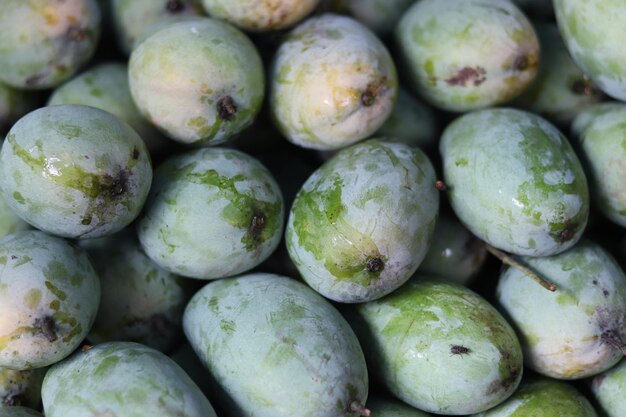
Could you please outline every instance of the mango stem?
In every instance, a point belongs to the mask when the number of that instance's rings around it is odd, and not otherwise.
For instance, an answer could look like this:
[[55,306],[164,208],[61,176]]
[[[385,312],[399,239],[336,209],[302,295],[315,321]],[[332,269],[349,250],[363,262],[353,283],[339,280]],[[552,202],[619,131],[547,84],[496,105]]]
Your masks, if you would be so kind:
[[502,251],[501,251],[486,243],[484,243],[486,249],[503,263],[519,270],[531,278],[538,283],[543,287],[552,292],[557,291],[557,286],[554,284],[546,280],[514,258],[514,257]]
[[350,411],[354,412],[358,412],[360,416],[365,417],[370,417],[372,412],[359,402],[357,401],[353,401],[350,405]]

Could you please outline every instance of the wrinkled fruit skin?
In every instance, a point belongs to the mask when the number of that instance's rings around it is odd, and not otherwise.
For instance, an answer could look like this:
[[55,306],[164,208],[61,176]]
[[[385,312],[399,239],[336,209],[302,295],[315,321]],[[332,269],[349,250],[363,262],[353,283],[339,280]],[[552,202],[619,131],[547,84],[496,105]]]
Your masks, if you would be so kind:
[[152,168],[149,155],[144,142],[128,125],[109,113],[92,107],[76,105],[60,105],[41,108],[30,113],[18,121],[10,131],[0,153],[0,181],[7,204],[24,220],[37,228],[58,236],[74,238],[87,238],[103,236],[120,230],[135,219],[142,207],[149,191],[152,178]]
[[284,29],[294,25],[311,13],[319,4],[321,0],[206,0],[202,0],[205,9],[210,16],[227,21],[245,30],[255,32],[263,32]]
[[418,409],[439,414],[454,415],[481,412],[499,404],[514,392],[522,378],[522,350],[514,331],[497,310],[481,297],[465,287],[420,276],[416,276],[398,290],[379,300],[357,305],[355,315],[349,319],[364,349],[372,372],[395,397]]
[[281,239],[283,228],[284,208],[281,192],[276,182],[267,169],[255,159],[239,151],[222,148],[204,148],[178,155],[168,160],[155,171],[155,180],[143,214],[138,223],[137,229],[141,244],[147,255],[160,266],[168,271],[188,277],[203,279],[215,279],[242,273],[260,264],[274,251]]
[[66,357],[80,344],[93,324],[100,301],[100,284],[97,275],[84,251],[68,244],[65,240],[37,231],[16,232],[0,240],[0,346],[0,366],[18,370],[24,370],[44,367],[57,362]]
[[349,410],[352,403],[364,404],[367,397],[368,383],[365,359],[355,335],[345,320],[330,303],[303,284],[285,277],[260,273],[216,281],[208,284],[195,295],[187,306],[184,317],[184,331],[190,343],[211,374],[212,380],[219,384],[218,393],[232,417],[254,416],[260,417],[355,417],[359,414]]
[[163,0],[159,1],[151,0],[106,0],[110,1],[114,27],[120,46],[125,54],[130,54],[145,37],[146,33],[152,31],[153,27],[164,26],[186,19],[203,15],[201,0]]
[[525,365],[539,373],[557,379],[580,379],[600,373],[615,365],[623,356],[622,351],[609,342],[626,336],[624,317],[626,313],[626,277],[615,261],[604,249],[589,241],[582,241],[573,248],[561,254],[542,258],[525,257],[520,260],[534,271],[558,286],[555,292],[547,291],[516,268],[509,268],[501,274],[496,291],[497,300],[518,331],[524,350]]
[[177,364],[161,352],[136,343],[128,342],[110,342],[99,344],[84,351],[78,351],[67,359],[51,367],[45,377],[42,389],[42,398],[46,417],[83,417],[87,415],[136,417],[147,416],[176,417],[216,417],[214,410],[205,396]]
[[444,175],[450,201],[456,215],[473,234],[495,247],[515,254],[533,256],[547,256],[561,252],[573,246],[580,238],[586,226],[589,212],[589,193],[586,179],[581,164],[568,141],[553,125],[534,114],[512,109],[501,108],[477,111],[462,116],[451,123],[444,132],[440,144]]
[[626,392],[626,361],[622,360],[619,364],[605,372],[600,374],[593,378],[591,387],[594,397],[608,417],[621,417],[626,415],[626,400],[623,393]]
[[393,291],[409,279],[422,261],[431,242],[439,207],[439,193],[435,187],[435,174],[431,163],[422,151],[399,143],[370,140],[341,151],[309,177],[296,197],[287,223],[286,244],[291,258],[305,281],[314,289],[326,297],[341,302],[363,302],[379,298]]
[[584,72],[589,75],[598,86],[607,94],[619,100],[626,100],[626,51],[623,46],[623,29],[626,24],[626,8],[621,0],[554,0],[556,19],[563,39],[572,57]]
[[578,145],[581,151],[581,155],[590,183],[590,190],[593,196],[592,200],[605,216],[622,227],[626,227],[626,185],[624,181],[626,177],[626,104],[596,116],[590,121],[578,139]]
[[30,89],[44,89],[54,87],[72,76],[93,55],[100,36],[100,10],[95,0],[36,0],[32,1],[14,0],[3,0],[0,20],[0,81],[17,88]]
[[89,342],[98,343],[109,341],[130,341],[137,342],[164,352],[171,350],[182,336],[182,315],[187,299],[184,280],[164,270],[147,257],[133,236],[117,235],[103,238],[102,247],[87,249],[92,259],[93,265],[101,280],[102,292],[100,307],[94,324],[88,336]]
[[566,383],[543,378],[532,380],[521,385],[518,391],[511,396],[506,402],[486,412],[477,414],[471,417],[531,417],[535,416],[548,417],[598,417],[590,402],[573,387]]
[[395,32],[400,51],[417,92],[431,103],[441,109],[461,112],[504,103],[519,95],[536,76],[540,50],[537,37],[532,26],[523,13],[510,0],[423,0],[413,4],[400,20]]
[[206,146],[222,143],[252,124],[262,104],[265,85],[263,64],[254,44],[239,30],[227,23],[209,18],[199,18],[173,24],[147,38],[132,52],[129,63],[129,80],[132,97],[143,115],[173,140],[186,144]]
[[169,142],[166,138],[162,137],[155,127],[142,116],[133,101],[128,84],[128,69],[126,65],[119,63],[103,63],[84,72],[54,90],[48,101],[47,105],[78,104],[92,106],[111,113],[130,125],[144,141],[150,152],[155,152]]
[[328,14],[307,20],[289,33],[276,53],[271,71],[270,100],[270,110],[278,128],[288,140],[302,147],[323,150],[337,149],[354,143],[371,135],[379,129],[391,113],[396,99],[398,82],[394,63],[385,46],[368,28],[351,18]]

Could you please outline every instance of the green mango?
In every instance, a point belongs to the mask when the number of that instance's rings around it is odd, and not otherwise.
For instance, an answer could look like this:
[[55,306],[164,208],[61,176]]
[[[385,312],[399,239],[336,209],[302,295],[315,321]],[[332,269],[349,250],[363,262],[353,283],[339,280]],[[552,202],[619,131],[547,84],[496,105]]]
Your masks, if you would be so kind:
[[471,416],[473,417],[580,417],[597,417],[597,414],[589,401],[573,387],[566,383],[545,378],[540,378],[522,384],[518,390],[506,401],[500,405],[488,411]]
[[396,397],[417,409],[439,414],[469,414],[484,411],[502,402],[514,392],[522,378],[522,351],[515,332],[498,311],[479,295],[462,286],[417,275],[396,291],[378,300],[356,305],[354,311],[348,313],[348,318],[362,345],[372,374]]
[[422,261],[431,242],[439,207],[439,193],[435,186],[435,172],[427,156],[417,148],[398,143],[369,140],[341,151],[309,177],[297,195],[291,210],[286,229],[286,244],[290,256],[305,281],[314,289],[326,297],[341,302],[363,302],[378,298],[393,291],[409,279]]
[[100,36],[101,14],[97,0],[3,0],[0,18],[0,81],[15,88],[39,90],[54,87],[68,79],[84,64],[89,60],[95,51]]
[[626,312],[626,276],[609,253],[591,241],[583,240],[567,251],[550,257],[521,257],[520,261],[557,286],[557,291],[551,292],[534,282],[519,269],[509,268],[502,272],[496,290],[496,298],[518,331],[524,351],[525,365],[539,373],[556,379],[580,379],[600,373],[615,365],[624,355],[626,331],[624,320]]
[[214,281],[196,293],[186,308],[183,321],[184,331],[193,348],[211,374],[218,398],[231,417],[352,417],[368,414],[363,407],[367,398],[368,386],[367,369],[361,348],[354,334],[345,320],[328,301],[300,282],[278,275],[258,273]]
[[444,175],[450,202],[458,218],[474,235],[495,247],[515,254],[533,256],[547,256],[562,252],[571,247],[580,239],[587,223],[589,212],[589,194],[587,180],[579,160],[568,141],[558,129],[539,116],[524,111],[505,108],[494,108],[472,112],[457,118],[444,131],[440,144]]
[[330,14],[325,14],[309,19],[289,32],[275,54],[270,74],[270,112],[277,126],[285,138],[296,145],[311,149],[326,150],[338,149],[353,144],[374,134],[391,115],[397,95],[398,81],[395,65],[389,51],[376,35],[363,25],[352,18]]
[[148,416],[171,417],[216,417],[215,411],[205,396],[181,368],[172,360],[161,352],[134,342],[108,342],[75,352],[72,356],[50,368],[45,377],[42,389],[42,399],[46,417],[76,417],[95,416],[144,417]]
[[84,251],[60,238],[51,236],[39,231],[21,231],[4,237],[0,242],[0,366],[18,370],[24,370],[44,367],[57,362],[71,354],[79,345],[93,324],[100,301],[100,285],[98,277]]
[[517,96],[531,83],[536,76],[540,58],[540,48],[537,36],[530,22],[514,3],[508,0],[423,0],[415,2],[403,15],[395,30],[395,36],[399,49],[399,56],[403,59],[409,76],[417,93],[435,106],[445,110],[462,112],[505,103]]

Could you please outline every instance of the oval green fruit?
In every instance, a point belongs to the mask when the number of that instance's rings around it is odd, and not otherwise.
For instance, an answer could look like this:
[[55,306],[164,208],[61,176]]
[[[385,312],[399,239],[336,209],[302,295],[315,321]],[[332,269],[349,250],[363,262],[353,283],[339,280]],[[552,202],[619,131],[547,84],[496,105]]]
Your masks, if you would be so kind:
[[130,342],[107,342],[75,353],[65,360],[51,367],[45,377],[42,389],[42,399],[46,417],[124,416],[129,417],[153,416],[166,417],[216,417],[214,410],[205,396],[181,368],[172,360],[161,352],[139,344]]
[[100,301],[100,281],[85,252],[62,239],[48,235],[40,231],[23,231],[9,235],[0,240],[0,366],[18,370],[41,368],[57,362],[71,354],[79,345],[93,324]]
[[438,108],[461,112],[504,103],[519,95],[530,83],[536,75],[539,62],[539,43],[533,27],[523,13],[510,0],[423,0],[414,3],[401,18],[395,32],[400,54],[406,63],[407,71],[418,93]]
[[37,228],[58,236],[74,238],[92,238],[114,233],[131,223],[139,213],[148,194],[152,179],[152,166],[146,145],[133,129],[114,115],[92,107],[80,105],[58,105],[41,108],[26,115],[15,124],[10,131],[0,153],[0,183],[6,202],[21,218]]
[[232,417],[357,417],[366,400],[368,389],[367,369],[361,348],[353,332],[346,321],[329,302],[302,283],[282,276],[261,273],[220,280],[208,284],[195,295],[187,306],[184,316],[184,331],[190,343],[209,371],[222,401]]
[[554,126],[539,116],[519,110],[501,108],[476,111],[460,117],[445,128],[440,144],[444,175],[450,201],[456,215],[473,234],[495,247],[515,254],[533,256],[547,256],[561,252],[573,246],[580,238],[587,223],[589,212],[589,194],[587,182],[581,164],[568,141]]
[[522,377],[522,351],[515,332],[497,310],[481,297],[465,287],[416,275],[406,284],[386,297],[356,306],[356,311],[349,319],[362,345],[372,372],[395,397],[418,409],[439,414],[469,414],[484,411],[502,402],[515,391]]
[[184,153],[170,158],[155,171],[155,179],[143,215],[136,224],[141,245],[149,257],[161,267],[176,274],[201,279],[215,279],[242,273],[260,264],[275,250],[281,239],[284,221],[284,208],[281,190],[267,168],[255,159],[237,150],[222,148],[204,148]]
[[623,417],[626,413],[626,397],[624,394],[626,391],[626,360],[622,360],[618,365],[594,377],[592,381],[591,387],[594,397],[608,417]]
[[391,56],[384,45],[368,28],[351,18],[328,14],[306,20],[289,33],[276,52],[271,71],[270,110],[278,128],[289,141],[303,147],[324,150],[330,150],[344,147],[366,138],[376,132],[391,114],[396,98],[398,83],[395,66]]
[[297,195],[291,210],[286,231],[286,243],[290,256],[306,282],[314,289],[326,297],[341,302],[363,302],[378,298],[393,291],[409,279],[423,259],[430,244],[438,213],[439,196],[435,186],[435,174],[431,162],[421,150],[398,143],[369,140],[341,151],[309,177]]
[[548,291],[528,278],[524,273],[515,268],[508,268],[501,275],[496,291],[497,300],[518,331],[524,351],[525,365],[539,373],[556,379],[580,379],[600,373],[615,365],[624,355],[626,331],[624,320],[626,312],[626,275],[608,253],[594,242],[583,240],[568,251],[549,257],[523,257],[522,262],[557,286],[555,293]]

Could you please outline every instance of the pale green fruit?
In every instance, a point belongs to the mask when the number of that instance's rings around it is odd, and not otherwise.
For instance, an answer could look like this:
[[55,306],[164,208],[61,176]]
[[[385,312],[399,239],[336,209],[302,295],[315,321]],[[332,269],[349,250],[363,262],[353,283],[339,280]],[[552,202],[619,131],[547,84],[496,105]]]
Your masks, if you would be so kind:
[[461,112],[505,103],[520,94],[536,76],[539,59],[540,46],[533,27],[523,13],[510,0],[421,0],[413,4],[402,17],[395,31],[401,54],[417,92],[432,104],[442,109]]
[[619,364],[605,372],[594,377],[592,381],[591,387],[594,397],[608,417],[622,417],[626,415],[626,360],[622,360]]
[[431,242],[439,207],[439,193],[435,187],[435,172],[429,159],[421,150],[403,144],[372,139],[342,150],[310,176],[296,196],[287,224],[286,243],[290,256],[305,281],[314,289],[326,297],[339,302],[363,302],[382,297],[396,289],[409,279],[422,261]]
[[44,367],[57,362],[71,354],[79,345],[93,324],[100,301],[100,285],[98,277],[85,252],[62,239],[48,235],[40,231],[24,231],[9,235],[0,240],[0,366],[18,370],[24,370]]
[[107,417],[111,416],[128,417],[216,417],[213,408],[207,399],[184,371],[172,360],[163,353],[140,344],[129,342],[107,342],[76,352],[68,358],[50,368],[45,377],[42,389],[42,399],[46,417],[81,417],[90,416]]
[[460,117],[447,126],[440,141],[444,175],[450,201],[456,215],[473,234],[495,247],[515,254],[533,256],[547,256],[561,252],[571,247],[580,239],[587,223],[589,211],[589,190],[583,169],[569,142],[557,128],[539,116],[523,111],[505,108],[494,108],[472,112]]
[[626,276],[611,256],[597,244],[584,240],[567,251],[557,255],[538,258],[524,257],[520,260],[535,272],[556,285],[557,289],[552,293],[533,281],[521,271],[515,268],[508,268],[501,275],[496,291],[497,300],[518,331],[523,348],[525,365],[539,373],[556,379],[580,379],[600,373],[615,365],[623,356],[624,345],[622,341],[626,334],[624,319],[626,312]]
[[338,149],[354,143],[371,135],[378,130],[391,114],[396,98],[398,81],[394,63],[386,47],[368,28],[351,18],[327,14],[309,19],[288,34],[276,53],[270,75],[270,109],[277,126],[288,140],[302,147],[323,150]]
[[85,63],[89,60],[95,50],[99,39],[101,14],[98,4],[95,0],[3,0],[0,18],[0,81],[17,88],[32,89],[44,89],[56,86],[68,79]]

